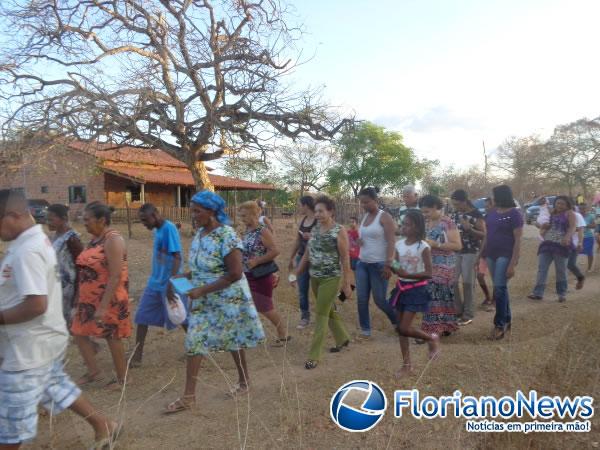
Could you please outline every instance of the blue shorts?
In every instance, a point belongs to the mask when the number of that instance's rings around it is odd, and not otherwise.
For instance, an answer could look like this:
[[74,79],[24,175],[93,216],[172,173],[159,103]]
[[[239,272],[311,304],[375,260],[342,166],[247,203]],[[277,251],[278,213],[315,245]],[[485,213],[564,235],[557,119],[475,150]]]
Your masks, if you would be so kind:
[[[166,292],[158,291],[151,289],[147,287],[143,293],[137,308],[134,321],[136,325],[140,325],[164,327],[170,330],[178,327],[168,320],[166,301],[167,303]],[[183,297],[182,300],[187,310],[187,302]],[[182,324],[183,325],[187,325],[187,320]]]
[[53,415],[57,414],[70,407],[81,395],[81,391],[63,370],[63,357],[61,356],[51,363],[40,368],[17,371],[6,371],[0,370],[0,444],[17,444],[35,438],[37,432],[38,414],[38,408],[40,404]]
[[592,236],[587,236],[589,237],[584,237],[582,246],[582,250],[580,254],[583,254],[589,256],[593,256],[594,241],[594,237]]
[[429,311],[429,307],[430,295],[427,286],[420,286],[405,291],[401,293],[396,304],[397,311],[401,312],[405,311],[419,313],[417,312],[425,313]]

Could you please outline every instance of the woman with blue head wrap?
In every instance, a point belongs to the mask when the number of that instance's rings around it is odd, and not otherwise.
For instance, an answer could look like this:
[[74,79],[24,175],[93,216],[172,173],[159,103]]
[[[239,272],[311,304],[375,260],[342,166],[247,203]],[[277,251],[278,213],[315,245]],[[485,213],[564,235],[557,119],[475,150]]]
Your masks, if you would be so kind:
[[225,211],[226,204],[224,200],[217,194],[211,191],[205,190],[197,193],[192,197],[191,201],[205,209],[213,211],[215,213],[215,217],[218,222],[225,225],[230,225],[231,221]]
[[213,352],[230,352],[237,367],[239,380],[230,390],[233,395],[244,393],[248,390],[249,379],[245,356],[245,349],[255,347],[264,340],[265,335],[246,280],[243,273],[242,258],[242,243],[234,229],[230,225],[230,221],[225,211],[226,204],[221,197],[211,191],[202,191],[192,196],[191,215],[198,229],[191,245],[188,261],[190,272],[186,274],[194,288],[187,293],[191,301],[185,345],[187,356],[186,382],[183,396],[168,405],[165,412],[173,413],[189,409],[194,406],[196,385],[201,362],[206,355]]

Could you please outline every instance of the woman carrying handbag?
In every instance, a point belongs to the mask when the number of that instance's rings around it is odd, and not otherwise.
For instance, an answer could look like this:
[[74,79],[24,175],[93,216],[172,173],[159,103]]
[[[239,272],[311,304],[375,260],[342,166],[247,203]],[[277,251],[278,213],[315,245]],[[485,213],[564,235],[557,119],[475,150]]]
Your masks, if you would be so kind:
[[239,206],[239,216],[246,229],[242,236],[243,252],[243,266],[257,311],[268,319],[276,328],[278,338],[274,341],[273,346],[282,346],[292,338],[287,333],[287,328],[273,303],[274,275],[279,269],[274,260],[279,254],[274,242],[273,235],[268,227],[259,223],[260,209],[256,202],[248,201]]

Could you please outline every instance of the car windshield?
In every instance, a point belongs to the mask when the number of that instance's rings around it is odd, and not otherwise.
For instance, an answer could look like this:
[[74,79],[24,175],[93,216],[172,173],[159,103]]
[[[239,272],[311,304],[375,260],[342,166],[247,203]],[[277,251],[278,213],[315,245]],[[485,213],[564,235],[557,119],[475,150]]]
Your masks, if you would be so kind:
[[485,208],[485,198],[480,198],[478,199],[477,199],[472,202],[474,207],[481,210]]

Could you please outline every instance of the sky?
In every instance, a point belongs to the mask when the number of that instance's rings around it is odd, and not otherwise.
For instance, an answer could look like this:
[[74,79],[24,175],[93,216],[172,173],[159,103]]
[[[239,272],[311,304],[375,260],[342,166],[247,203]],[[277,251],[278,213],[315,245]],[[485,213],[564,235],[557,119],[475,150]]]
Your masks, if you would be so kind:
[[305,57],[315,55],[292,74],[294,84],[300,86],[324,87],[324,98],[345,112],[402,133],[406,144],[414,149],[419,156],[440,160],[441,164],[462,167],[483,163],[483,141],[490,155],[506,137],[537,134],[547,138],[555,126],[585,117],[592,118],[600,115],[600,61],[598,57],[600,0],[375,0],[368,2],[353,0],[298,0],[292,2],[298,20],[303,23],[306,33],[299,44]]

